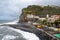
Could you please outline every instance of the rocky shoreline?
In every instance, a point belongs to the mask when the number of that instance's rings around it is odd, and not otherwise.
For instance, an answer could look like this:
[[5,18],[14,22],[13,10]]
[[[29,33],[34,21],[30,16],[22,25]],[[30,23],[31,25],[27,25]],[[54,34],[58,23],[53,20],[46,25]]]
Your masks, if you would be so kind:
[[[41,40],[50,40],[52,39],[47,39],[48,37],[47,38],[48,35],[38,29],[32,25],[31,25],[27,23],[17,23],[19,24],[7,25],[6,23],[5,26],[8,26],[18,29],[28,32],[36,34],[39,38]],[[4,26],[4,25],[0,25],[3,26]],[[46,35],[47,35],[47,36],[46,37]]]

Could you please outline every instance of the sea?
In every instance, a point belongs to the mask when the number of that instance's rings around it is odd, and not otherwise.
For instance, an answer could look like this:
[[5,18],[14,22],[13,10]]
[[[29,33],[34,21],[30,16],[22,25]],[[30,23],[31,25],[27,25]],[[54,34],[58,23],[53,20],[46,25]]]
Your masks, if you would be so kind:
[[1,26],[1,25],[8,24],[6,25],[10,24],[13,25],[14,24],[18,24],[18,19],[17,19],[13,21],[12,20],[10,21],[7,20],[7,22],[5,21],[2,23],[0,23],[0,35],[0,40],[40,40],[35,34],[23,31],[23,30],[13,28],[9,26]]
[[[21,16],[22,10],[22,9],[28,6],[28,5],[32,5],[36,2],[32,1],[32,2],[29,0],[30,1],[24,0],[0,0],[0,36],[0,40],[39,40],[39,39],[35,34],[23,31],[23,30],[16,29],[8,26],[1,26],[2,25],[7,24],[11,24],[11,25],[19,23],[18,22],[20,14]],[[26,3],[26,1],[27,1],[27,2]],[[34,2],[34,3],[33,4],[33,2]]]

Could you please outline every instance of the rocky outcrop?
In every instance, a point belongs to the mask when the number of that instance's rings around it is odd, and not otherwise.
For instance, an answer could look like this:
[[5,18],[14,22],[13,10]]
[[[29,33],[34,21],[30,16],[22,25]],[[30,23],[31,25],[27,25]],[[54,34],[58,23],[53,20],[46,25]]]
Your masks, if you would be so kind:
[[19,18],[19,23],[22,22],[27,22],[27,18],[26,17],[27,15],[25,11],[23,10],[22,9],[22,13],[20,17]]

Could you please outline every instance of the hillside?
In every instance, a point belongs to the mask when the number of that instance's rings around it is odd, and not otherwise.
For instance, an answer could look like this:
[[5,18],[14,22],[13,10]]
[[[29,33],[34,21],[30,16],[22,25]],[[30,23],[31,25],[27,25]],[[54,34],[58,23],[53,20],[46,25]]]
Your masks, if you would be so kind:
[[60,7],[56,6],[51,6],[47,5],[49,6],[45,6],[41,7],[43,6],[33,5],[28,6],[27,8],[23,8],[22,11],[22,13],[20,17],[20,21],[18,22],[22,22],[23,20],[23,22],[27,21],[26,18],[27,13],[28,14],[32,14],[40,17],[46,17],[47,14],[51,15],[49,16],[54,15],[60,15]]
[[60,7],[56,6],[51,6],[47,5],[49,6],[43,6],[45,7],[35,5],[31,5],[26,8],[23,8],[23,12],[25,12],[27,14],[31,14],[36,15],[41,17],[47,15],[45,14],[53,15],[57,15],[55,14],[59,15],[60,13]]

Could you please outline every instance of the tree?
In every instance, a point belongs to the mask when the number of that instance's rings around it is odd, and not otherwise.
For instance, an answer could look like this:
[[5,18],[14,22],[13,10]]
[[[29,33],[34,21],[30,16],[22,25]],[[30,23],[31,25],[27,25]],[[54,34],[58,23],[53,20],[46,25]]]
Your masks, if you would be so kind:
[[60,21],[60,17],[54,22],[57,28],[58,26],[59,28]]

